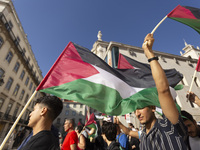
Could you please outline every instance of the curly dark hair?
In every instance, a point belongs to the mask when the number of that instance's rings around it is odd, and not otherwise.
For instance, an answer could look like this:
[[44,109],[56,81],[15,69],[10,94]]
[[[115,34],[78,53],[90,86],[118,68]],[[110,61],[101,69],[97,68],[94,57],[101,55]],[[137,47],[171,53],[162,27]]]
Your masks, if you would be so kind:
[[103,122],[102,129],[102,134],[105,134],[106,138],[110,141],[114,141],[116,139],[117,129],[115,124],[111,122]]
[[41,97],[36,100],[36,104],[40,104],[46,106],[48,110],[48,114],[49,118],[53,121],[61,112],[63,108],[63,103],[58,97],[54,96],[43,96],[45,97]]

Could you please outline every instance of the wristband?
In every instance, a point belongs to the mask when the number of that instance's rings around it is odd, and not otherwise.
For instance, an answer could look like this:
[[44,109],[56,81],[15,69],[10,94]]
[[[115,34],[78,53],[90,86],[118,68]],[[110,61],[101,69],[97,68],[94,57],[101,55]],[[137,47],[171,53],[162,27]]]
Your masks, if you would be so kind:
[[147,62],[151,62],[152,60],[156,60],[160,59],[156,56],[157,57],[153,57],[147,60],[149,61]]

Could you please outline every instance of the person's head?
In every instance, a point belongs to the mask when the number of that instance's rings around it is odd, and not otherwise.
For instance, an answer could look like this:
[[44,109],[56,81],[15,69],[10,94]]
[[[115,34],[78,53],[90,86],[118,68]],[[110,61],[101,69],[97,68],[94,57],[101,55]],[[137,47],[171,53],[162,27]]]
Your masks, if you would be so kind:
[[74,128],[74,119],[66,119],[64,125],[64,129],[67,133],[69,130],[73,130]]
[[116,138],[117,133],[117,129],[115,124],[111,122],[103,122],[102,129],[102,136],[105,141],[108,141],[106,140],[110,141],[114,141]]
[[186,127],[187,127],[188,133],[188,135],[192,137],[196,137],[198,134],[198,128],[199,128],[196,121],[194,120],[192,115],[189,113],[183,110],[184,111],[181,111],[182,118]]
[[40,121],[52,123],[57,116],[61,113],[63,106],[63,104],[61,100],[55,96],[45,96],[36,100],[36,105],[35,103],[34,110],[30,113],[29,118],[30,116],[28,126],[31,127],[33,127]]
[[81,132],[83,129],[83,125],[79,125],[75,127],[75,131],[78,133],[82,133]]
[[152,122],[156,119],[154,112],[155,112],[155,106],[147,106],[149,107],[145,107],[141,109],[137,109],[135,112],[136,117],[138,118],[141,124],[148,124]]

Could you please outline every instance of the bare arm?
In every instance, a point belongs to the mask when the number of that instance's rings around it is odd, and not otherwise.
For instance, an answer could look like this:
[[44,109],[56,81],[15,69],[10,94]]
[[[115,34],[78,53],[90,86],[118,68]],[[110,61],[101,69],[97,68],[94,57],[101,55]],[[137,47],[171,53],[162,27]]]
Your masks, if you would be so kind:
[[85,149],[86,147],[86,143],[85,138],[81,133],[80,138],[80,140],[78,144],[78,147],[81,149]]
[[115,117],[115,118],[114,122],[118,124],[120,128],[121,129],[122,129],[125,134],[131,136],[131,137],[135,137],[135,138],[139,139],[139,136],[137,131],[134,131],[130,130],[126,127],[120,122],[118,117]]
[[[179,114],[175,104],[172,97],[169,89],[169,85],[165,74],[162,68],[156,59],[150,62],[150,63],[152,74],[153,77],[155,82],[158,93],[158,96],[161,107],[164,114],[170,121],[172,124],[176,124],[178,121]],[[148,34],[145,38],[142,48],[144,49],[144,52],[147,58],[149,59],[155,56],[152,50],[153,43],[154,41],[153,34]]]
[[72,144],[71,146],[70,144],[70,149],[73,150],[77,150],[77,145],[76,144]]

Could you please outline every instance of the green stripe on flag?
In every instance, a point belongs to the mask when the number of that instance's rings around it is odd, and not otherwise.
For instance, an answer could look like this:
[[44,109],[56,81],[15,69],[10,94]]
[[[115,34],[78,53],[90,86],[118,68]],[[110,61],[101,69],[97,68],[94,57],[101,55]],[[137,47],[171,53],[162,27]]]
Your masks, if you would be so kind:
[[[133,112],[137,109],[146,107],[147,106],[156,106],[160,107],[156,88],[149,88],[142,90],[139,92],[131,96],[127,96],[127,98],[123,99],[122,98],[119,93],[119,92],[114,89],[113,89],[101,84],[97,84],[83,79],[79,79],[59,86],[52,87],[45,89],[39,91],[51,94],[52,94],[59,97],[63,99],[73,100],[89,106],[99,111],[108,115],[118,115],[116,116],[122,115]],[[127,89],[123,89],[121,90],[125,90]]]
[[194,29],[195,30],[200,34],[200,19],[194,19],[180,18],[169,17],[169,18],[177,21],[187,25]]

